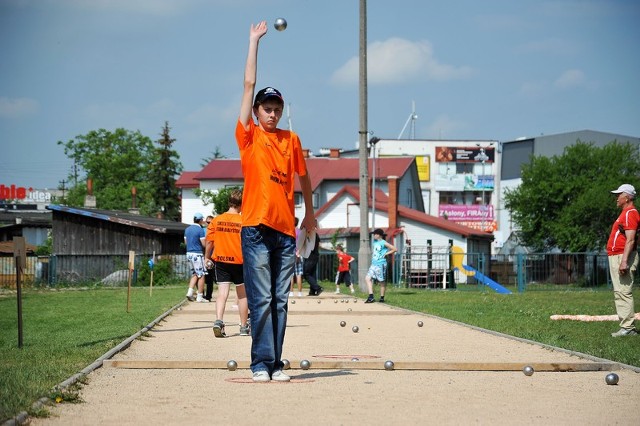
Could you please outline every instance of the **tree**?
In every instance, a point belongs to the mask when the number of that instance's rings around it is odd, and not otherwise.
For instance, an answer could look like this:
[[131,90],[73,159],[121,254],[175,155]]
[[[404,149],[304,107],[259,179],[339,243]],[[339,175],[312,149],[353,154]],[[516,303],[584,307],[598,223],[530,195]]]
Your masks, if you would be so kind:
[[640,182],[640,152],[637,146],[628,143],[620,144],[614,141],[603,147],[596,147],[591,143],[583,143],[578,140],[576,144],[566,148],[561,156],[545,157],[532,157],[530,163],[522,167],[522,185],[505,193],[505,206],[511,213],[514,221],[520,229],[523,244],[540,251],[558,248],[564,251],[579,252],[604,249],[613,222],[619,213],[610,191],[623,183],[631,183],[637,187]]
[[229,209],[229,200],[230,194],[233,190],[242,188],[239,186],[232,186],[223,188],[217,191],[195,189],[194,194],[199,197],[200,197],[204,205],[213,204],[212,214],[221,214],[225,212]]
[[175,140],[170,137],[170,127],[166,121],[160,138],[157,142],[160,148],[156,148],[156,156],[158,159],[158,163],[152,167],[150,172],[151,200],[150,207],[153,213],[160,213],[166,219],[176,221],[180,220],[180,213],[181,209],[180,200],[180,193],[176,185],[176,177],[181,173],[183,168],[179,158],[179,154],[171,148]]
[[66,142],[58,141],[58,145],[63,145],[65,154],[74,161],[74,167],[69,176],[70,188],[66,196],[66,204],[73,206],[82,206],[87,192],[86,180],[91,179],[93,184],[93,194],[96,198],[97,206],[104,209],[125,210],[132,207],[132,187],[136,188],[136,204],[143,212],[148,211],[151,199],[150,171],[157,166],[157,153],[150,139],[138,131],[134,132],[119,128],[112,132],[102,129],[78,136]]
[[212,155],[208,157],[203,158],[200,164],[201,167],[203,168],[208,164],[214,159],[217,159],[226,158],[226,157],[222,152],[219,146],[216,146],[214,151],[211,153]]

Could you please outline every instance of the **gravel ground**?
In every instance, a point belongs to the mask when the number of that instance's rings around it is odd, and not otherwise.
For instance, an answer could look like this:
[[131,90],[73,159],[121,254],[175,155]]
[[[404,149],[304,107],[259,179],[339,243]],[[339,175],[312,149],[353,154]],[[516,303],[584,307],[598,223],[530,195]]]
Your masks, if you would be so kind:
[[[284,356],[291,361],[291,383],[252,383],[249,369],[251,338],[238,335],[238,314],[229,303],[225,317],[228,338],[216,340],[211,330],[216,304],[190,303],[175,311],[150,332],[149,336],[137,341],[88,376],[88,383],[81,391],[82,404],[63,403],[52,407],[49,419],[31,419],[32,425],[96,425],[197,424],[288,425],[325,424],[334,425],[455,424],[640,425],[640,411],[636,407],[640,390],[640,373],[614,364],[471,328],[460,324],[375,303],[368,305],[347,296],[323,295],[319,298],[307,297],[291,299]],[[542,371],[543,367],[570,365],[593,371],[565,372]],[[621,378],[616,386],[605,384],[605,376],[613,370]],[[532,376],[525,376],[520,369],[527,365],[541,366]],[[510,371],[470,371],[469,364],[480,370],[510,366]],[[240,368],[231,372],[225,368],[227,360],[236,360]],[[385,371],[383,363],[391,359],[399,368],[393,371]],[[139,368],[117,367],[117,363],[137,362]],[[300,369],[299,362],[306,359],[312,363],[309,370]]]

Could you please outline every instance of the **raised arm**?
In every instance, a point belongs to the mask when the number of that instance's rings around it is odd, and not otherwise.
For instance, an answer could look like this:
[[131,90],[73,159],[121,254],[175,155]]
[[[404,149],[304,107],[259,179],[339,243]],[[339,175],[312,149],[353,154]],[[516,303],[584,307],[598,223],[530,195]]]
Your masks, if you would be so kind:
[[260,38],[267,33],[267,25],[265,20],[255,25],[251,25],[249,40],[249,45],[245,69],[244,80],[244,88],[240,111],[239,120],[247,129],[252,116],[252,112],[253,100],[257,77],[257,64],[258,46]]

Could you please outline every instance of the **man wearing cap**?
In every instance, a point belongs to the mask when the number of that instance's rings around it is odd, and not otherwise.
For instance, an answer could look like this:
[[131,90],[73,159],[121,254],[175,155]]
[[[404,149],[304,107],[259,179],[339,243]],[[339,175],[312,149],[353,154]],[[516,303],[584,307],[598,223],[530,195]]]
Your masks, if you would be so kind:
[[[294,132],[276,128],[282,116],[284,103],[281,93],[273,87],[266,87],[253,96],[256,84],[258,47],[259,41],[267,33],[267,23],[263,21],[250,27],[249,44],[244,75],[244,88],[235,136],[239,148],[244,181],[241,239],[245,285],[250,313],[252,342],[250,366],[254,382],[289,381],[290,377],[283,372],[284,364],[281,360],[287,320],[288,294],[294,266],[296,249],[294,217],[294,178],[297,173],[305,205],[305,213],[300,227],[308,231],[315,230],[316,222],[313,208],[311,180],[308,173],[300,139]],[[258,119],[255,124],[252,114]]]
[[197,296],[194,300],[199,303],[209,302],[209,300],[205,299],[203,294],[204,290],[205,274],[206,274],[204,262],[203,249],[205,245],[205,231],[203,227],[204,218],[201,213],[195,213],[193,220],[194,223],[186,228],[184,234],[184,240],[186,247],[187,258],[191,267],[192,276],[189,283],[189,287],[186,296],[189,301],[194,301],[193,292],[197,283]]
[[391,255],[397,251],[396,247],[385,241],[386,235],[382,229],[378,228],[373,231],[373,236],[372,259],[370,267],[365,278],[369,293],[365,303],[374,303],[373,284],[374,279],[380,283],[380,302],[385,302],[384,298],[386,286],[386,277],[387,261],[386,256]]
[[617,314],[620,320],[620,329],[611,336],[616,337],[638,335],[634,325],[634,319],[635,311],[633,295],[633,288],[635,277],[639,262],[637,248],[637,238],[640,221],[640,215],[634,204],[636,193],[635,188],[629,184],[623,184],[618,189],[610,192],[616,195],[617,206],[623,210],[613,225],[607,244],[607,251],[611,278],[613,283],[614,297]]

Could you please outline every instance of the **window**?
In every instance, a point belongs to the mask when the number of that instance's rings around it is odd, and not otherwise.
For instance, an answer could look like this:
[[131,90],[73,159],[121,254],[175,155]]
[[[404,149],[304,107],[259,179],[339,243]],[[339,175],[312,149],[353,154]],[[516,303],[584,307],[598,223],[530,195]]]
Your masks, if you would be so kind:
[[[302,194],[298,192],[294,193],[294,203],[295,207],[302,207],[304,204],[304,199]],[[312,193],[312,198],[313,208],[315,209],[319,208],[319,194],[315,193]]]

